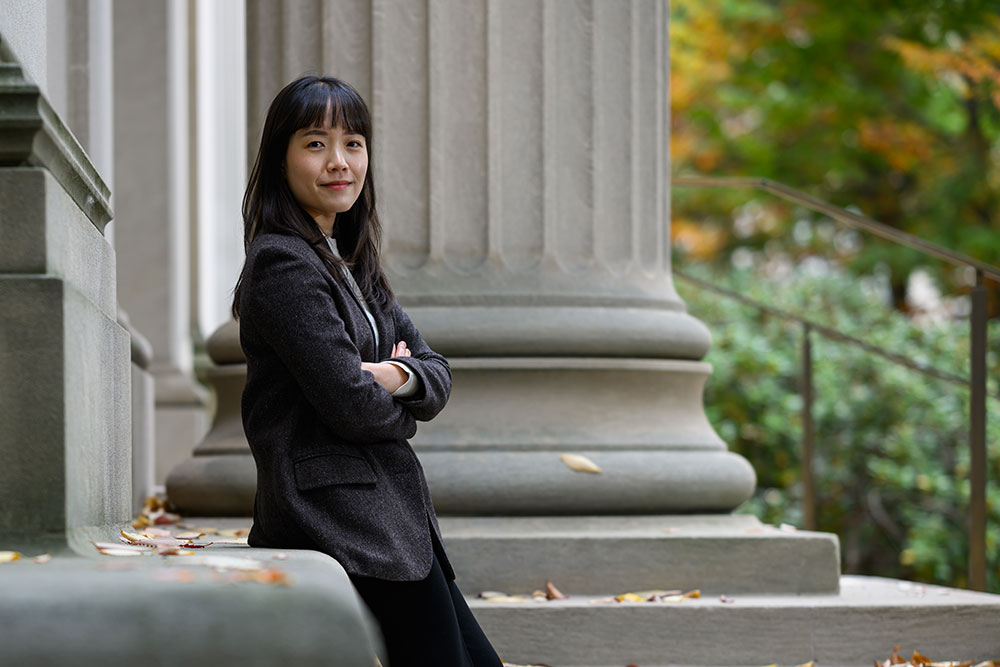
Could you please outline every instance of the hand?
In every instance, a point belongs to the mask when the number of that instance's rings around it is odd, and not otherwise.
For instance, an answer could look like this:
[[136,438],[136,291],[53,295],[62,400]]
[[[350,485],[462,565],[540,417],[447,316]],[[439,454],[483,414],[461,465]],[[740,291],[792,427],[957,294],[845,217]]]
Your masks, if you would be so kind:
[[[408,378],[407,373],[394,364],[383,362],[376,363],[366,362],[361,362],[361,369],[372,373],[376,382],[391,394],[404,384]],[[403,340],[393,346],[391,358],[411,357],[411,353]]]

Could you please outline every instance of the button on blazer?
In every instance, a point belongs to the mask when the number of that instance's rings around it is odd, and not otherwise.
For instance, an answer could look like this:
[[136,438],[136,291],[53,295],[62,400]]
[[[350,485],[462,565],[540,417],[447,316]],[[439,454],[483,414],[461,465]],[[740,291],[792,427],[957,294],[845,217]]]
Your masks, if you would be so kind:
[[[446,405],[451,387],[451,370],[445,358],[430,349],[403,310],[395,301],[389,313],[370,306],[379,330],[380,344],[375,350],[374,334],[358,300],[347,285],[335,280],[310,245],[298,236],[263,233],[248,248],[240,297],[240,341],[247,360],[247,379],[241,402],[244,430],[258,470],[253,525],[248,539],[250,546],[317,549],[337,559],[350,574],[400,581],[422,580],[430,572],[435,539],[440,547],[440,532],[423,470],[407,440],[416,433],[416,420],[430,420]],[[395,359],[411,368],[420,382],[416,395],[396,399],[360,367],[361,361],[376,362],[388,359],[394,343],[405,341],[413,356]],[[456,578],[442,547],[438,556],[447,579]]]

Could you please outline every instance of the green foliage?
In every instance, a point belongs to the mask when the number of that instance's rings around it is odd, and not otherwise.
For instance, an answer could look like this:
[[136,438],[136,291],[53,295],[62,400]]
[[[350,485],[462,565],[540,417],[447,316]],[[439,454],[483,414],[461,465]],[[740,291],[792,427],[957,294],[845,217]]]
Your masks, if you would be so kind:
[[[903,367],[852,345],[831,341],[813,332],[815,461],[819,529],[839,534],[845,571],[961,586],[966,583],[967,565],[969,473],[967,388]],[[710,420],[724,440],[753,464],[758,474],[758,492],[740,511],[751,512],[769,523],[801,524],[801,467],[802,403],[799,392],[802,327],[686,283],[679,277],[675,281],[691,312],[712,329],[714,342],[707,360],[715,367],[704,398]],[[856,278],[840,271],[810,272],[801,269],[779,280],[766,280],[753,273],[729,272],[720,277],[703,270],[684,269],[708,281],[950,373],[967,375],[969,352],[968,323],[960,322],[917,326],[887,306],[887,282],[872,277]],[[989,590],[1000,591],[1000,401],[989,399],[988,439],[989,447],[988,530]],[[989,366],[995,368],[1000,344],[1000,325],[991,325]],[[988,388],[995,396],[1000,390],[994,375]]]
[[[677,0],[671,3],[672,156],[674,173],[764,177],[788,184],[843,207],[853,206],[874,219],[993,264],[1000,264],[1000,25],[995,2],[920,0],[849,3],[833,0]],[[749,237],[733,232],[730,214],[753,193],[682,187],[674,192],[674,219],[716,231],[715,242],[698,259],[725,265],[731,252],[745,245],[778,244],[791,253],[789,232],[796,219],[784,204],[772,197],[759,200],[770,222]],[[902,298],[908,276],[921,260],[918,256],[863,243],[843,254],[857,272],[868,272],[878,263],[889,267],[896,307],[906,308]],[[963,277],[935,267],[934,275],[943,285],[965,289]],[[1000,316],[1000,288],[990,283],[991,316]]]

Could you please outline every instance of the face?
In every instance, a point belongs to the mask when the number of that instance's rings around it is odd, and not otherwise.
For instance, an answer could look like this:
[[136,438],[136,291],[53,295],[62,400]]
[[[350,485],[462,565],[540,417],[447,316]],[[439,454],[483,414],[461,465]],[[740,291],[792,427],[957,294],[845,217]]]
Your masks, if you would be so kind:
[[367,171],[368,161],[367,145],[363,136],[346,131],[339,127],[303,127],[290,138],[286,155],[285,166],[286,178],[294,198],[320,225],[328,234],[332,232],[333,221],[337,213],[345,212],[351,208],[362,191]]

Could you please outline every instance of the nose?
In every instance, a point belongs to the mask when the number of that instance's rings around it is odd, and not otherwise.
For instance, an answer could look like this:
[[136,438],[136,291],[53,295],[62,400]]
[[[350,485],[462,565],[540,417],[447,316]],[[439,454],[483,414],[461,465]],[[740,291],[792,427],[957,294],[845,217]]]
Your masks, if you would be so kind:
[[328,171],[334,171],[347,168],[347,164],[346,157],[343,150],[339,147],[334,146],[330,154],[328,164]]

